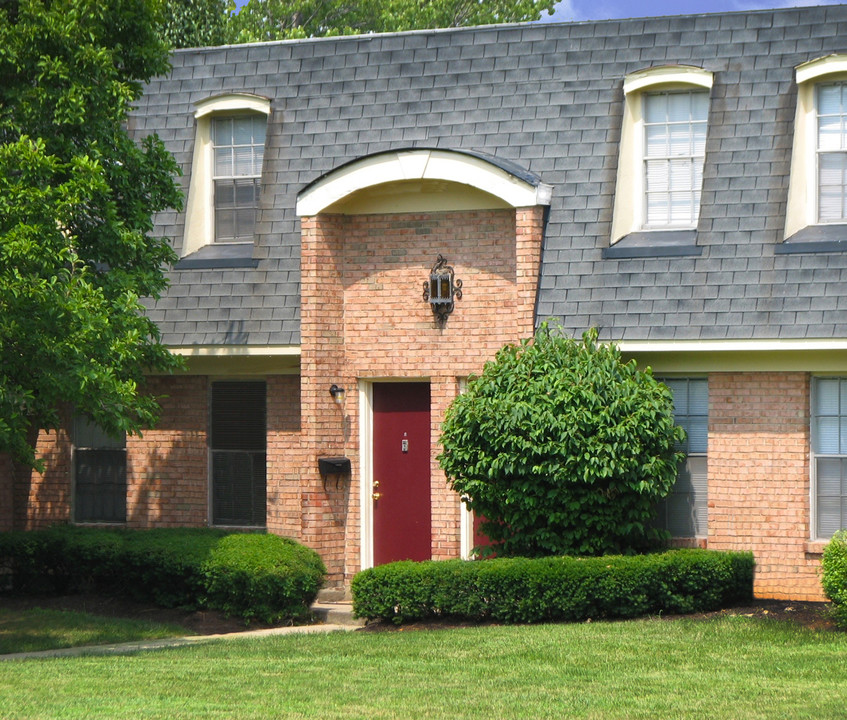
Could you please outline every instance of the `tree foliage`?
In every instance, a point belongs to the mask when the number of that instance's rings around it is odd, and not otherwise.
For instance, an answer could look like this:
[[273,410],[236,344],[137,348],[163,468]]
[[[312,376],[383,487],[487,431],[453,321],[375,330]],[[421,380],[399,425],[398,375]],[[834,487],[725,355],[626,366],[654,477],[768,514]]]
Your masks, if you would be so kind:
[[165,371],[179,364],[159,342],[158,329],[144,316],[139,297],[158,297],[166,283],[161,267],[176,258],[166,239],[152,237],[152,213],[180,205],[181,197],[172,177],[177,167],[158,139],[150,136],[137,145],[126,132],[128,109],[141,94],[142,82],[168,69],[168,50],[161,40],[153,6],[145,0],[0,0],[0,452],[10,452],[20,461],[34,463],[33,431],[58,427],[60,406],[70,403],[108,432],[135,431],[153,421],[157,407],[154,400],[138,392],[146,369]]
[[505,347],[484,368],[482,375],[470,378],[467,391],[455,399],[447,412],[441,439],[444,448],[439,460],[451,483],[470,509],[485,518],[481,528],[496,544],[498,555],[539,556],[561,554],[592,555],[638,551],[662,535],[652,525],[656,502],[670,493],[682,455],[674,448],[684,440],[684,431],[674,423],[672,397],[667,387],[636,367],[634,361],[623,363],[617,347],[597,343],[597,331],[587,332],[579,343],[544,325],[533,340]]
[[162,37],[168,45],[174,48],[205,47],[224,44],[230,40],[228,0],[165,0],[161,29]]
[[[360,0],[354,3],[347,0],[249,0],[229,21],[230,42],[243,42],[367,33],[468,26],[488,24],[539,20],[544,12],[551,14],[556,0]],[[230,10],[236,9],[231,0]]]

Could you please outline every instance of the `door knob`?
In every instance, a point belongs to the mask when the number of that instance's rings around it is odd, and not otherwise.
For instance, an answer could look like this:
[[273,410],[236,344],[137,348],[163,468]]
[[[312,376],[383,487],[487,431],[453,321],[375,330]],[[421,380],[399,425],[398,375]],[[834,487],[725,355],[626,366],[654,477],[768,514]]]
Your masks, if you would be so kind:
[[378,501],[381,498],[382,494],[378,492],[374,492],[372,495],[372,497],[374,501]]

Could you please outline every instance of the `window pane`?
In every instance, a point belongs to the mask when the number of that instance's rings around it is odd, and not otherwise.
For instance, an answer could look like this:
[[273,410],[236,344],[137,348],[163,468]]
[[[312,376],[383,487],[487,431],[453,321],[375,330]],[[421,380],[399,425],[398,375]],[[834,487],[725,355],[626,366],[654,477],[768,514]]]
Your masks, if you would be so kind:
[[234,158],[233,175],[238,176],[249,176],[254,174],[253,163],[253,148],[250,146],[238,146],[233,149]]
[[253,141],[253,127],[254,123],[252,117],[239,117],[234,119],[233,126],[233,144],[238,145],[250,145]]
[[672,93],[667,96],[667,118],[669,122],[688,122],[691,118],[691,98],[690,93]]
[[667,118],[667,99],[669,97],[665,94],[648,94],[644,96],[645,106],[645,120],[649,123],[664,123]]
[[842,112],[842,85],[822,85],[818,87],[818,109],[819,115],[836,115]]
[[216,146],[221,145],[232,145],[232,120],[229,118],[216,118],[213,123],[213,142]]
[[843,138],[842,119],[840,115],[833,117],[820,117],[818,121],[818,146],[820,150],[839,150],[843,149]]
[[668,153],[669,134],[667,126],[663,124],[661,125],[652,125],[646,127],[646,153],[647,157],[665,157]]
[[232,181],[226,180],[215,181],[215,206],[222,209],[234,207],[235,203],[235,187]]
[[216,177],[225,177],[233,175],[233,168],[232,149],[229,147],[216,147],[214,152],[215,162],[215,168],[214,172]]
[[670,154],[673,156],[689,156],[693,154],[692,127],[686,123],[686,124],[670,126],[669,130],[670,136]]
[[235,210],[217,209],[215,215],[215,239],[219,241],[232,241],[235,237]]

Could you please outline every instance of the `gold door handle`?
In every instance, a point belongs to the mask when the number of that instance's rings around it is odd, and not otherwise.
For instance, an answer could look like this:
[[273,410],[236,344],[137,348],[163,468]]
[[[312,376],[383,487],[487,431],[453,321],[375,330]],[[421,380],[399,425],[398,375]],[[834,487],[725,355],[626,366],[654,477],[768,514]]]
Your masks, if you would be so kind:
[[382,494],[378,492],[374,492],[372,495],[372,497],[374,501],[378,501],[381,498]]

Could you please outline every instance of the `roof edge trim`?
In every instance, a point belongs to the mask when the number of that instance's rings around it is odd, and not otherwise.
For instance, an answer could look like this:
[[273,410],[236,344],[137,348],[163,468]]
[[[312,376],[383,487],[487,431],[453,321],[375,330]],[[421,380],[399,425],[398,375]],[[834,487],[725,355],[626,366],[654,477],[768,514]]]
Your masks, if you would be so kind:
[[464,184],[493,195],[512,207],[526,207],[551,204],[552,186],[542,183],[540,178],[514,163],[480,153],[424,148],[409,148],[370,155],[340,166],[310,184],[297,197],[296,214],[301,217],[317,215],[340,200],[359,190],[378,185],[407,180],[439,180]]
[[831,74],[847,72],[847,54],[833,54],[819,58],[800,64],[795,68],[796,78],[796,82],[798,85],[823,76]]
[[648,68],[625,75],[623,89],[625,95],[659,84],[678,83],[698,86],[711,90],[713,83],[713,73],[695,66],[679,65],[667,65]]

